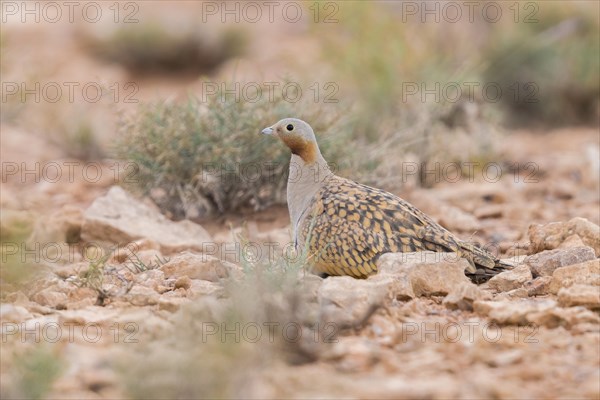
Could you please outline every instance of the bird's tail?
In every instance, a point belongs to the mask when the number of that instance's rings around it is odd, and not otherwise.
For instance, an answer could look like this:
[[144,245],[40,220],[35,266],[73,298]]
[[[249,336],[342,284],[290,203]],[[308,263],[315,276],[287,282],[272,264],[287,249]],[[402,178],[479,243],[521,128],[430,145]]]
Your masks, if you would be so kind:
[[513,268],[515,266],[499,259],[487,251],[472,243],[462,242],[460,244],[461,256],[467,259],[472,266],[464,273],[475,283],[482,283],[487,281],[494,276],[506,270]]

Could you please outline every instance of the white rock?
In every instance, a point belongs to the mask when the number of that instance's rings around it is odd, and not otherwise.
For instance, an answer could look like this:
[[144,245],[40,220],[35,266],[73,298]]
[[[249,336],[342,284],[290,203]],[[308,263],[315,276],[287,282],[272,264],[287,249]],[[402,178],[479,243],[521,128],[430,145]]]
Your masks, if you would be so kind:
[[79,208],[71,205],[67,205],[59,210],[47,216],[37,220],[32,234],[28,240],[29,245],[35,244],[42,245],[46,243],[78,243],[80,240],[81,228],[83,221],[83,211]]
[[11,304],[4,303],[0,305],[0,319],[3,323],[5,322],[16,323],[24,321],[28,319],[32,318],[32,316],[25,307],[15,305]]
[[524,286],[527,291],[527,295],[531,297],[536,296],[548,295],[550,287],[552,281],[552,277],[548,276],[542,276],[530,281],[526,282]]
[[192,279],[190,287],[187,290],[187,297],[194,299],[202,297],[209,296],[217,298],[222,296],[224,294],[224,290],[222,286],[218,284],[208,281],[204,280]]
[[165,276],[162,270],[155,269],[145,271],[136,275],[134,279],[137,284],[150,288],[153,290],[158,292],[160,287],[164,286]]
[[458,309],[468,311],[473,311],[473,302],[482,299],[488,299],[492,296],[482,291],[475,284],[469,283],[461,283],[456,287],[444,298],[443,303],[448,309]]
[[505,271],[491,278],[488,282],[490,287],[500,292],[505,292],[522,287],[524,284],[532,279],[532,274],[528,265],[521,265],[513,269]]
[[179,310],[181,306],[189,303],[190,301],[189,299],[181,297],[161,297],[158,302],[158,306],[160,310],[163,310],[171,312],[175,312]]
[[528,316],[533,313],[537,313],[556,308],[556,301],[548,299],[539,301],[527,299],[522,300],[508,301],[476,301],[473,303],[474,311],[479,314],[487,316],[494,322],[499,324],[518,325],[526,325],[530,323]]
[[[596,257],[600,257],[600,227],[586,219],[582,218],[574,218],[567,222],[556,222],[543,225],[539,225],[535,224],[530,226],[528,233],[530,241],[530,253],[537,253],[544,250],[549,250],[558,248],[564,241],[574,235],[578,236],[581,241],[594,249]],[[570,239],[573,243],[578,244],[577,240]]]
[[171,221],[154,209],[134,198],[118,186],[113,186],[106,195],[95,200],[93,204],[85,211],[82,229],[82,237],[85,241],[103,244],[118,244],[123,245],[141,238],[147,238],[158,243],[162,253],[169,254],[188,249],[202,251],[207,244],[212,244],[212,240],[209,234],[201,226],[186,220],[177,222]]
[[66,308],[68,297],[65,293],[58,291],[55,285],[42,290],[34,294],[31,298],[34,301],[43,306],[46,306],[54,308]]
[[159,296],[157,292],[150,288],[145,286],[138,285],[134,285],[124,297],[130,303],[135,306],[143,306],[154,305],[158,303]]
[[586,324],[590,323],[596,325],[600,323],[600,317],[594,312],[589,310],[584,307],[571,307],[567,308],[557,307],[558,308],[549,309],[542,312],[535,312],[527,315],[527,319],[534,324],[551,328],[555,328],[559,326],[563,326],[569,329],[578,324]]
[[554,271],[552,275],[552,280],[550,284],[549,292],[555,294],[563,287],[568,287],[574,284],[592,284],[597,281],[596,277],[600,274],[600,260],[598,259],[588,261],[559,268]]
[[380,359],[380,347],[376,345],[373,341],[363,337],[340,337],[331,346],[324,355],[324,358],[335,363],[337,369],[344,372],[349,373],[366,372]]
[[159,268],[164,273],[166,278],[177,278],[185,275],[191,279],[199,279],[216,282],[229,276],[229,270],[227,267],[230,263],[222,261],[214,256],[203,254],[197,254],[189,252],[184,252],[175,256]]
[[417,252],[415,253],[390,253],[382,255],[377,263],[379,274],[396,276],[397,279],[409,281],[415,296],[447,295],[462,284],[469,284],[471,283],[464,273],[465,269],[469,266],[467,259],[459,258],[455,253]]
[[346,276],[338,276],[325,279],[319,289],[318,294],[321,313],[321,320],[325,322],[331,322],[341,325],[339,327],[350,326],[361,321],[368,313],[371,308],[377,307],[383,303],[388,296],[388,288],[392,281],[391,279],[386,282],[381,282],[357,279]]
[[567,288],[560,289],[558,293],[558,301],[560,305],[565,307],[580,306],[584,306],[591,309],[600,309],[600,287],[581,284],[575,284]]
[[576,264],[595,259],[596,258],[593,248],[587,247],[578,247],[566,249],[545,250],[540,253],[530,256],[525,259],[524,264],[529,265],[534,277],[541,276],[551,276],[556,269],[565,266]]

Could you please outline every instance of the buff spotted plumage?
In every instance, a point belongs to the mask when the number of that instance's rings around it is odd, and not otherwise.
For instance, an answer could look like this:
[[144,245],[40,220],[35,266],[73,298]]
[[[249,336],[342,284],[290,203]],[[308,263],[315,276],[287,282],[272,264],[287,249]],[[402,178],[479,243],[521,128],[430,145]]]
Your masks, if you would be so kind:
[[304,249],[306,244],[315,273],[330,275],[346,275],[358,278],[365,278],[377,272],[376,261],[382,254],[392,252],[410,252],[421,251],[454,252],[470,261],[470,267],[464,272],[476,282],[484,281],[508,267],[487,251],[461,240],[415,207],[397,196],[379,189],[369,187],[335,175],[331,172],[319,150],[313,130],[307,123],[298,119],[286,118],[261,132],[278,137],[289,147],[292,153],[287,192],[287,197],[292,226],[293,239],[298,249]]

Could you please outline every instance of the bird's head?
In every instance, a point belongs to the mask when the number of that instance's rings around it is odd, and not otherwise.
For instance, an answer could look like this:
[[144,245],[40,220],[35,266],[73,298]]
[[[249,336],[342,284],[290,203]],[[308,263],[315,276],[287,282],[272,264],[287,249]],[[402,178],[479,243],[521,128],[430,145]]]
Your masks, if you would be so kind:
[[275,124],[262,130],[262,134],[276,136],[290,149],[292,153],[301,157],[304,162],[308,164],[312,164],[316,161],[319,154],[319,150],[313,130],[309,124],[299,119],[293,118],[286,118],[279,121]]

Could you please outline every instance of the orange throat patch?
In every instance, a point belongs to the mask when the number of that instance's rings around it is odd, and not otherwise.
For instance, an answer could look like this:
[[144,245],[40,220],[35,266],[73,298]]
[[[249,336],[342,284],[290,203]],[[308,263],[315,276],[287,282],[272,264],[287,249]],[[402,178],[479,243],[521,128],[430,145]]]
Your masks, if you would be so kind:
[[312,164],[316,161],[317,147],[316,143],[308,141],[302,138],[293,136],[287,136],[282,138],[283,142],[289,147],[293,154],[297,155],[302,158],[303,161],[308,164]]

